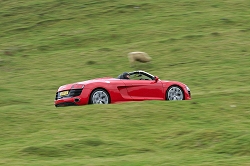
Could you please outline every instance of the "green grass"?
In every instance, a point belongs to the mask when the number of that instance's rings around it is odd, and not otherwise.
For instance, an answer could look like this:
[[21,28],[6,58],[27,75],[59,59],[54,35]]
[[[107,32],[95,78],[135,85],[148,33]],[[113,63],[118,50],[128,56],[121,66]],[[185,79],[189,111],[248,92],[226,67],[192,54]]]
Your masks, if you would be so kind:
[[[7,1],[0,0],[0,120],[1,127],[0,134],[0,165],[15,165],[19,166],[36,165],[77,165],[99,166],[104,165],[117,166],[166,165],[171,166],[188,165],[192,166],[237,165],[250,165],[249,135],[250,116],[249,96],[250,90],[249,80],[250,58],[249,40],[250,30],[249,7],[250,3],[246,0],[209,1],[187,0],[178,1],[162,0],[155,1],[149,0],[138,2],[128,0],[114,1],[104,0],[100,1],[80,0],[73,1],[59,0],[28,0],[21,2],[11,0]],[[124,71],[130,71],[138,69],[144,70],[158,76],[163,80],[178,80],[188,85],[192,93],[192,100],[188,101],[173,102],[155,101],[132,102],[99,106],[95,105],[76,107],[55,108],[53,104],[56,90],[60,85],[98,77],[110,76],[115,77]],[[140,64],[131,69],[126,54],[131,51],[146,51],[153,59],[150,64]]]

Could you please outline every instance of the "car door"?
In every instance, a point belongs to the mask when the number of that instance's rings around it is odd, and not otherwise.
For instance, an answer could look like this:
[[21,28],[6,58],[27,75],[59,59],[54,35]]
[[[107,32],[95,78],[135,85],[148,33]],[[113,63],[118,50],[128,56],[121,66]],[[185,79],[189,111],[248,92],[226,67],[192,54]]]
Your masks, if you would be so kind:
[[141,100],[157,100],[162,99],[164,98],[163,89],[161,81],[154,82],[156,81],[153,80],[123,80],[126,86],[128,93],[132,98],[134,100],[140,101]]

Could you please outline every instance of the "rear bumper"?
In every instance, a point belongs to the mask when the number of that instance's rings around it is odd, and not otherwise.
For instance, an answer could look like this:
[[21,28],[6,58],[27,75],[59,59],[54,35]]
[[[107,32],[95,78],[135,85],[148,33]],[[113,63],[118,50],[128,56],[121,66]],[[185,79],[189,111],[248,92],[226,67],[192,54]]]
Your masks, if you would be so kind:
[[59,107],[70,106],[78,106],[73,102],[62,102],[64,103],[55,104],[55,107]]
[[91,91],[88,89],[83,89],[81,94],[78,96],[70,97],[66,97],[58,99],[56,98],[54,102],[55,107],[72,106],[87,105],[89,102],[89,95]]

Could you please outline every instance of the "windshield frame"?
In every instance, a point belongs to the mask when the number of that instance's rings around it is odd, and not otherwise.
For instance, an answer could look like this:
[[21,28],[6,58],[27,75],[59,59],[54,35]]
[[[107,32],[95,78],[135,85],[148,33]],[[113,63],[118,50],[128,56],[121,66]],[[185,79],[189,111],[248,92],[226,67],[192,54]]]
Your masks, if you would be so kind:
[[129,72],[129,75],[133,76],[131,75],[139,75],[137,76],[143,75],[151,79],[151,80],[155,80],[155,76],[147,72],[140,70],[136,71]]

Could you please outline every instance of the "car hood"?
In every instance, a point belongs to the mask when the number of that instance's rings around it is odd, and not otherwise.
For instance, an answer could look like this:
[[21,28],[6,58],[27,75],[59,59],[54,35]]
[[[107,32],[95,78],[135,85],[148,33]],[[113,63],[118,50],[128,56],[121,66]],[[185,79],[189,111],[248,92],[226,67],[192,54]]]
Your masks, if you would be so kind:
[[182,82],[171,80],[161,80],[162,83],[168,83],[175,84],[180,85],[178,84],[184,85]]
[[187,85],[181,82],[172,80],[162,80],[160,81],[164,84],[174,84],[180,86],[184,88],[188,86]]

